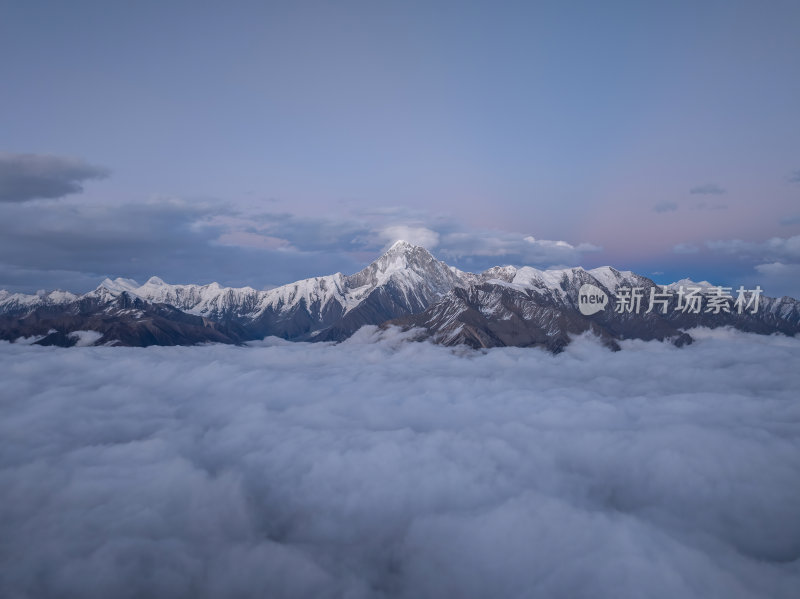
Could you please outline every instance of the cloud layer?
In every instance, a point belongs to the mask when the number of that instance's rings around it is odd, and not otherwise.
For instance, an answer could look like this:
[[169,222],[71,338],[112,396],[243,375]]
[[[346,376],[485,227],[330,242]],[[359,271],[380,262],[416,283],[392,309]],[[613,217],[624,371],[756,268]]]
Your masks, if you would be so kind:
[[457,220],[397,207],[380,209],[352,206],[335,215],[301,215],[272,206],[245,207],[234,202],[208,199],[186,199],[157,195],[137,202],[89,201],[79,197],[48,204],[47,210],[28,200],[57,198],[81,192],[83,181],[107,177],[109,170],[72,158],[47,155],[0,153],[0,287],[14,292],[30,292],[42,288],[65,288],[78,292],[87,292],[107,276],[146,279],[155,274],[173,282],[216,282],[236,286],[271,287],[308,277],[341,272],[354,273],[396,240],[403,239],[428,248],[468,269],[483,270],[500,262],[543,267],[578,263],[585,252],[597,252],[600,248],[588,243],[571,244],[564,241],[534,239],[529,232],[492,231],[462,225]]
[[327,252],[315,246],[302,250],[284,251],[280,243],[269,246],[264,243],[265,237],[258,235],[250,244],[238,239],[233,242],[226,236],[247,233],[246,229],[223,222],[222,217],[233,217],[235,213],[228,203],[212,201],[189,201],[166,197],[156,197],[146,201],[116,205],[80,203],[67,200],[51,205],[46,212],[29,203],[0,205],[0,288],[23,291],[31,289],[61,287],[76,291],[85,291],[94,287],[106,276],[115,275],[144,280],[155,274],[171,282],[219,282],[229,285],[250,285],[259,288],[341,270],[356,271],[360,263],[343,253]]
[[611,353],[584,338],[559,355],[513,348],[476,353],[402,341],[402,335],[365,330],[340,346],[292,344],[271,340],[249,347],[59,349],[0,344],[0,595],[26,597],[514,597],[794,597],[800,581],[800,405],[798,401],[800,340],[752,336],[724,331],[696,335],[698,343],[680,350],[660,343],[630,342],[623,352]]
[[65,287],[73,291],[87,291],[107,276],[146,279],[155,274],[171,282],[217,282],[233,286],[249,285],[259,288],[289,283],[302,278],[341,272],[354,273],[376,257],[390,244],[400,238],[429,248],[439,257],[465,269],[482,270],[498,264],[531,265],[541,267],[578,264],[585,255],[602,249],[589,243],[572,244],[566,241],[537,239],[528,234],[467,227],[457,221],[401,211],[376,214],[356,210],[336,216],[302,216],[294,213],[245,210],[229,202],[156,196],[145,201],[116,204],[110,202],[96,203],[67,199],[48,206],[46,212],[34,203],[0,203],[0,288],[28,292],[41,288]]
[[0,153],[0,202],[22,202],[35,199],[53,199],[83,191],[82,183],[88,180],[106,178],[109,174],[108,169],[92,165],[78,159],[48,155]]

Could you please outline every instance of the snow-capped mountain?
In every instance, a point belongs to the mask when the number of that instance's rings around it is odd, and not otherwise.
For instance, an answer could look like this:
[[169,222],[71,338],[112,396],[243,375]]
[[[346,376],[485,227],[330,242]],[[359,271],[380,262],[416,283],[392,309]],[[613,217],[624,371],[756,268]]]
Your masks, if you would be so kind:
[[94,344],[142,346],[155,345],[186,345],[207,342],[237,343],[250,338],[243,329],[184,312],[168,304],[150,302],[124,291],[114,293],[99,289],[58,305],[44,297],[36,306],[29,305],[22,313],[17,307],[0,304],[0,308],[11,308],[10,312],[0,313],[0,338],[44,345],[72,346],[87,339],[87,332],[96,334],[89,336]]
[[76,301],[80,296],[67,291],[57,290],[48,293],[42,292],[35,294],[22,294],[16,293],[12,294],[5,290],[0,290],[0,314],[4,313],[25,312],[43,306],[58,306]]
[[204,285],[171,285],[154,276],[142,285],[131,279],[107,279],[92,293],[99,296],[126,292],[153,303],[166,303],[189,313],[217,320],[231,320],[257,322],[267,321],[274,326],[276,321],[291,319],[298,311],[313,324],[312,329],[358,310],[365,302],[375,309],[379,299],[372,294],[379,289],[384,302],[389,296],[391,305],[383,305],[387,312],[396,315],[419,312],[460,282],[456,270],[437,260],[424,249],[399,240],[384,254],[360,272],[347,276],[341,273],[302,280],[266,291],[259,291],[249,287],[235,288],[223,287],[216,283]]
[[578,311],[578,292],[583,284],[592,284],[612,298],[618,288],[640,288],[645,293],[675,291],[681,286],[694,286],[709,294],[712,285],[685,280],[663,287],[643,276],[613,268],[541,270],[529,267],[498,266],[477,274],[462,272],[438,260],[423,248],[399,241],[366,268],[350,276],[340,273],[307,279],[265,291],[249,287],[233,288],[212,284],[173,285],[153,276],[143,285],[129,278],[105,279],[95,290],[80,296],[64,291],[26,295],[0,291],[0,339],[26,337],[40,343],[71,344],[72,332],[89,330],[103,333],[96,343],[138,345],[195,343],[205,341],[239,342],[274,335],[293,340],[342,341],[363,325],[397,324],[406,327],[421,327],[435,342],[486,347],[501,345],[541,345],[557,352],[569,342],[571,336],[591,329],[612,348],[620,338],[669,339],[680,345],[691,340],[682,330],[697,325],[716,326],[728,324],[756,332],[797,332],[800,327],[799,303],[791,298],[762,298],[760,314],[687,314],[674,310],[644,314],[618,313],[610,309],[588,317]]
[[707,290],[714,287],[714,285],[707,281],[696,282],[687,278],[685,278],[678,281],[672,283],[665,286],[668,290],[677,291],[681,287],[687,288],[690,287],[699,287],[700,289]]
[[[791,298],[759,297],[759,311],[738,313],[730,299],[727,304],[729,311],[695,313],[680,309],[677,291],[681,288],[696,288],[706,301],[716,287],[707,282],[695,283],[687,279],[662,286],[643,276],[606,266],[587,271],[580,267],[556,270],[504,267],[500,277],[489,278],[483,273],[481,282],[465,287],[455,287],[441,300],[433,304],[425,311],[387,324],[421,328],[436,342],[448,345],[464,344],[475,347],[518,346],[536,345],[559,351],[569,343],[572,336],[591,331],[611,348],[618,348],[617,340],[627,338],[668,340],[679,346],[691,342],[691,337],[684,330],[699,326],[713,327],[730,326],[749,332],[794,334],[800,331],[800,302]],[[609,299],[609,308],[589,316],[582,315],[578,306],[579,291],[587,283],[604,291]],[[641,289],[640,310],[617,311],[615,297],[618,289]],[[651,292],[665,300],[650,309],[648,303]]]
[[638,287],[648,291],[657,285],[649,279],[628,271],[620,271],[607,266],[591,270],[580,268],[541,270],[529,267],[493,269],[481,275],[477,284],[452,289],[442,300],[430,306],[426,311],[394,322],[403,326],[424,328],[437,342],[449,345],[465,344],[473,347],[516,346],[540,345],[557,352],[568,344],[572,335],[592,331],[613,348],[617,347],[615,339],[629,337],[671,339],[681,345],[690,339],[674,327],[651,315],[637,315],[636,319],[623,317],[613,318],[608,311],[589,319],[578,311],[578,294],[582,285],[591,284],[603,290],[610,298],[619,287]]
[[[365,324],[379,324],[389,320],[422,311],[462,281],[458,271],[437,260],[425,249],[400,241],[362,271],[349,276],[340,273],[307,279],[261,292],[250,287],[236,288],[223,287],[216,283],[204,285],[171,285],[154,276],[142,285],[131,279],[106,279],[94,290],[82,296],[61,292],[44,295],[0,294],[0,317],[39,323],[36,330],[24,336],[43,334],[44,328],[43,317],[67,311],[75,312],[78,303],[98,309],[124,296],[154,305],[165,305],[238,331],[246,331],[236,340],[261,338],[267,335],[276,335],[289,339],[342,340]],[[17,326],[11,329],[16,335],[21,329]],[[13,338],[6,332],[4,338]]]

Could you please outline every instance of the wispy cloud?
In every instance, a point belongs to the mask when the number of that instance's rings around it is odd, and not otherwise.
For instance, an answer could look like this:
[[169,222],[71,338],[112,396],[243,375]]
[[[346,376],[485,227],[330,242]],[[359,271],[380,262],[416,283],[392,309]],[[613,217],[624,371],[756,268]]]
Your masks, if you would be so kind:
[[698,185],[690,189],[690,194],[713,195],[721,195],[726,193],[726,190],[718,185],[713,183],[708,183],[704,184]]
[[800,280],[800,264],[786,264],[779,262],[771,262],[773,263],[760,264],[755,267],[756,271],[764,275],[782,277],[792,277]]
[[789,177],[789,181],[791,182],[800,183],[800,169],[798,169],[793,172]]
[[577,266],[583,254],[602,251],[602,247],[586,242],[575,244],[562,240],[541,239],[530,235],[492,230],[457,230],[442,235],[438,251],[444,259],[464,260],[467,265],[475,261],[488,266],[487,258],[496,264],[516,263],[542,267],[568,264]]
[[[401,210],[362,212],[354,210],[330,217],[297,215],[289,212],[248,212],[222,201],[197,201],[158,196],[144,202],[96,205],[70,199],[51,205],[45,213],[33,203],[0,203],[0,272],[14,273],[14,278],[1,281],[4,288],[16,281],[14,290],[27,291],[63,284],[65,271],[82,273],[76,281],[99,280],[107,276],[146,279],[155,274],[172,282],[218,282],[231,285],[249,285],[259,288],[288,283],[298,279],[336,272],[353,273],[399,238],[426,247],[441,259],[452,260],[465,269],[482,270],[502,262],[535,266],[578,265],[584,255],[602,249],[593,243],[543,239],[524,233],[471,228],[455,220]],[[75,291],[87,290],[70,286]]]
[[665,201],[657,203],[653,206],[653,210],[658,213],[673,212],[678,209],[678,204],[673,201]]

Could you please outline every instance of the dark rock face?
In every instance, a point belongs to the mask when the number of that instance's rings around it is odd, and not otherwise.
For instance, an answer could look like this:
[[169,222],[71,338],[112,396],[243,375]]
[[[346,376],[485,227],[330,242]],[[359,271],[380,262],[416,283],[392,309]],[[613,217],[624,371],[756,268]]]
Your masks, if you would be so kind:
[[[240,343],[272,335],[291,340],[343,341],[364,325],[415,327],[437,343],[483,348],[506,346],[537,346],[559,353],[575,335],[591,331],[610,349],[618,350],[620,339],[665,340],[680,346],[693,341],[684,330],[699,326],[714,327],[731,326],[746,332],[795,334],[800,331],[800,302],[791,298],[761,298],[758,313],[739,313],[730,305],[730,311],[691,313],[677,309],[674,295],[662,306],[647,311],[649,294],[666,291],[646,277],[605,267],[589,271],[579,268],[543,272],[532,268],[496,267],[478,274],[460,272],[435,259],[427,250],[400,241],[360,273],[313,278],[269,291],[223,288],[218,285],[169,285],[155,277],[142,286],[130,280],[105,281],[97,290],[81,296],[60,292],[38,296],[14,296],[0,291],[0,339],[13,340],[21,338],[43,345],[72,346],[82,339],[84,343],[138,346],[159,345],[186,345],[209,342]],[[577,301],[582,285],[592,285],[608,297],[606,309],[584,316]],[[642,290],[642,306],[638,313],[618,309],[617,290],[636,287]],[[88,342],[81,331],[93,331]]]
[[190,345],[207,342],[238,343],[248,338],[246,331],[240,327],[218,323],[202,317],[192,315],[165,304],[153,304],[124,292],[107,304],[96,298],[84,298],[60,308],[53,306],[38,308],[22,316],[0,315],[0,338],[8,340],[22,338],[39,338],[34,342],[41,345],[57,345],[67,347],[77,344],[76,331],[95,331],[103,335],[93,344],[100,345],[108,344],[142,347],[152,345]]
[[616,317],[609,314],[584,316],[574,307],[549,297],[490,283],[484,283],[470,287],[454,289],[447,297],[422,313],[392,322],[403,327],[419,327],[428,331],[435,341],[448,345],[464,344],[476,348],[511,346],[524,347],[539,346],[558,353],[570,342],[570,337],[589,331],[598,336],[607,347],[616,350],[620,348],[615,340],[629,338],[669,340],[681,345],[691,341],[690,337],[657,315],[641,315],[637,318]]
[[[743,331],[763,334],[780,333],[791,335],[800,332],[800,303],[791,298],[761,298],[759,310],[754,314],[747,311],[739,314],[730,300],[727,304],[730,311],[690,313],[678,309],[676,296],[667,300],[665,308],[657,304],[648,312],[648,299],[652,288],[656,294],[664,290],[647,278],[608,269],[606,273],[623,285],[642,288],[644,301],[638,313],[617,310],[615,293],[620,285],[610,285],[607,277],[597,278],[583,269],[571,269],[554,288],[521,288],[505,284],[507,280],[497,279],[456,289],[421,313],[385,323],[384,326],[398,325],[404,328],[418,327],[425,330],[434,341],[447,345],[463,344],[475,348],[511,346],[539,346],[558,353],[569,343],[571,336],[592,331],[609,349],[620,349],[617,340],[633,339],[669,341],[679,347],[691,343],[693,338],[683,330],[698,327],[714,328],[730,326]],[[610,299],[606,310],[587,316],[579,311],[577,299],[582,284],[592,284],[605,291]]]
[[341,341],[347,338],[364,325],[379,324],[398,317],[417,313],[424,310],[433,299],[439,299],[433,290],[425,288],[416,289],[416,294],[409,295],[404,288],[393,281],[389,281],[385,284],[374,289],[359,305],[342,316],[337,321],[323,329],[309,339],[317,341]]
[[305,340],[321,329],[332,325],[340,320],[344,311],[343,307],[334,301],[323,305],[319,302],[308,303],[302,298],[298,303],[287,310],[282,310],[269,308],[255,319],[248,322],[248,318],[239,318],[235,321],[252,333],[253,339],[260,338],[270,335],[290,340]]

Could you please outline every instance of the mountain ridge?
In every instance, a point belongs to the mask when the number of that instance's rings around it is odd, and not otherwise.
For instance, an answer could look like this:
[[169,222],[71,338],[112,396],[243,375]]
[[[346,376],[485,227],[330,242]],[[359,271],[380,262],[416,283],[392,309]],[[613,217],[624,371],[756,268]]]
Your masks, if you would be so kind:
[[[750,315],[656,314],[634,315],[607,311],[589,318],[578,311],[577,296],[581,285],[590,283],[612,297],[618,288],[639,287],[646,293],[676,291],[678,286],[696,286],[706,295],[714,289],[707,281],[695,283],[686,279],[662,286],[641,275],[607,266],[587,270],[581,267],[542,270],[531,267],[496,266],[479,273],[464,272],[436,259],[427,249],[399,240],[365,268],[349,276],[339,273],[305,279],[264,291],[248,287],[224,287],[215,282],[206,284],[169,284],[155,275],[142,284],[127,278],[105,279],[93,291],[80,295],[63,290],[29,295],[0,291],[0,338],[12,340],[16,337],[36,338],[38,343],[69,345],[69,334],[77,330],[92,330],[104,334],[95,344],[188,344],[206,341],[240,343],[272,335],[298,341],[342,341],[364,325],[415,327],[424,329],[431,340],[448,345],[463,344],[481,348],[502,345],[534,345],[560,352],[573,335],[591,330],[613,349],[621,338],[665,339],[679,345],[692,341],[683,329],[693,326],[732,326],[761,333],[778,332],[793,334],[800,330],[800,310],[794,298],[762,298],[764,312],[756,318]],[[114,307],[116,303],[139,305],[136,310],[126,312]]]

